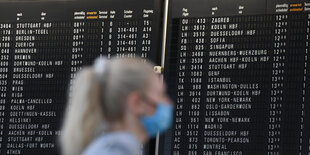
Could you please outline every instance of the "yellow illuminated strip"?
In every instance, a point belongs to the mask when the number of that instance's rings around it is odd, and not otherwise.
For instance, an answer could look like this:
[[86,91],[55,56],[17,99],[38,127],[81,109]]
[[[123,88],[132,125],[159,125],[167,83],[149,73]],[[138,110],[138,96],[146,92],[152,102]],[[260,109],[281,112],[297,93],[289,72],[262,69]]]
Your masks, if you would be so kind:
[[301,7],[303,5],[301,3],[298,3],[294,4],[290,4],[290,7]]
[[288,11],[292,12],[298,12],[303,11],[303,8],[293,8]]
[[98,16],[88,16],[85,18],[90,19],[98,19]]
[[97,12],[87,12],[87,15],[97,15]]

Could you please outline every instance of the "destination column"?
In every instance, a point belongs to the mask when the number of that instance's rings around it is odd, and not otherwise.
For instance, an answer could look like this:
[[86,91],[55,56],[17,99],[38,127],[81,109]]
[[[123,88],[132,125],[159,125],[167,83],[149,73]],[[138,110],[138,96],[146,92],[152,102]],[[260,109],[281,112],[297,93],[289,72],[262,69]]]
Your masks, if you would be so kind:
[[[60,117],[63,110],[64,102],[65,98],[64,93],[66,90],[69,69],[67,64],[69,56],[70,47],[70,43],[66,41],[72,37],[67,33],[71,31],[69,23],[54,23],[42,20],[33,20],[27,21],[28,17],[22,13],[17,13],[20,20],[16,22],[15,27],[14,53],[11,60],[12,84],[10,90],[9,122],[6,130],[7,138],[6,154],[26,154],[31,153],[35,148],[37,153],[42,154],[54,154],[58,151],[56,149],[56,137],[60,135],[59,128]],[[41,12],[42,17],[48,16],[45,12]]]
[[268,52],[271,38],[270,33],[270,19],[265,16],[258,16],[245,15],[241,16],[232,16],[210,17],[210,27],[209,51],[207,55],[206,71],[208,76],[205,80],[207,85],[205,100],[204,138],[205,154],[256,154],[254,153],[265,151],[262,142],[266,140],[265,119],[265,112],[266,106],[262,97],[269,94],[263,91],[269,86],[265,84],[269,79],[268,74],[270,70],[269,64],[270,60]]

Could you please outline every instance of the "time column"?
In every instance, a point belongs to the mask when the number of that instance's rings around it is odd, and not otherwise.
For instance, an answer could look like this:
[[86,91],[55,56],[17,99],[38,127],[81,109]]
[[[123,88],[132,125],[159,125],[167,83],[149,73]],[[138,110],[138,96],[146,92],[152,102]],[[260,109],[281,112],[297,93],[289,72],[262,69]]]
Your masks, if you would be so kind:
[[73,23],[73,37],[72,48],[71,67],[71,74],[70,79],[71,77],[70,85],[71,85],[73,81],[71,80],[74,79],[76,76],[76,72],[78,72],[83,64],[83,60],[84,54],[83,54],[85,50],[84,46],[85,34],[85,25],[86,25],[84,20],[85,18],[85,12],[83,11],[79,12],[75,12],[75,18],[74,16],[75,21]]
[[11,52],[11,48],[12,34],[13,25],[12,24],[4,23],[0,23],[0,53],[1,51],[0,60],[0,154],[2,154],[3,146],[2,147],[3,137],[4,120],[5,114],[5,104],[7,104],[8,83],[8,72],[9,56]]
[[283,116],[282,115],[283,109],[284,87],[284,74],[285,76],[284,70],[286,58],[286,52],[287,48],[286,44],[287,38],[288,14],[279,14],[275,16],[274,42],[272,57],[272,59],[271,94],[269,109],[268,133],[268,155],[278,155],[282,153],[280,153],[281,147],[281,124]]

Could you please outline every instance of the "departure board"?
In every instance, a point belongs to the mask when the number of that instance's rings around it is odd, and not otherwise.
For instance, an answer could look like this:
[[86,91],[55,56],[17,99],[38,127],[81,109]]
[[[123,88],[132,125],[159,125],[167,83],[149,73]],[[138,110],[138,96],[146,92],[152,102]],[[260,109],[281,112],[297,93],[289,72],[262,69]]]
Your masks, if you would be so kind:
[[169,7],[167,41],[165,69],[165,78],[168,84],[169,92],[175,102],[175,116],[174,123],[170,131],[162,137],[160,154],[167,155],[303,155],[310,154],[310,97],[309,40],[310,18],[310,1],[277,0],[170,0]]
[[48,154],[52,155],[59,154],[59,147],[57,143],[57,137],[61,135],[60,128],[66,103],[70,85],[77,72],[85,65],[91,65],[94,59],[100,55],[123,57],[140,57],[150,59],[159,65],[161,56],[160,47],[161,39],[160,2],[151,0],[87,0],[79,1],[30,1],[0,2],[0,91],[0,154],[21,154],[42,155]]

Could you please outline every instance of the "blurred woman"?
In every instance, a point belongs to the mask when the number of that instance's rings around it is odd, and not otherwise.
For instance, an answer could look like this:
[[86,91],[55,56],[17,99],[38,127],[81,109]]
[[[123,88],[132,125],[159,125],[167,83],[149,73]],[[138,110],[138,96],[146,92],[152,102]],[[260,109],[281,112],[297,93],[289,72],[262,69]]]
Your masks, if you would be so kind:
[[107,60],[103,58],[98,58],[95,63],[94,66],[82,69],[77,75],[72,87],[70,98],[66,111],[62,129],[61,143],[62,147],[62,153],[65,155],[76,155],[80,154],[87,155],[138,155],[141,151],[141,144],[143,144],[151,137],[155,137],[157,132],[163,132],[171,126],[173,109],[171,103],[166,93],[165,86],[162,82],[159,76],[154,73],[153,68],[154,65],[139,58],[114,58]]

